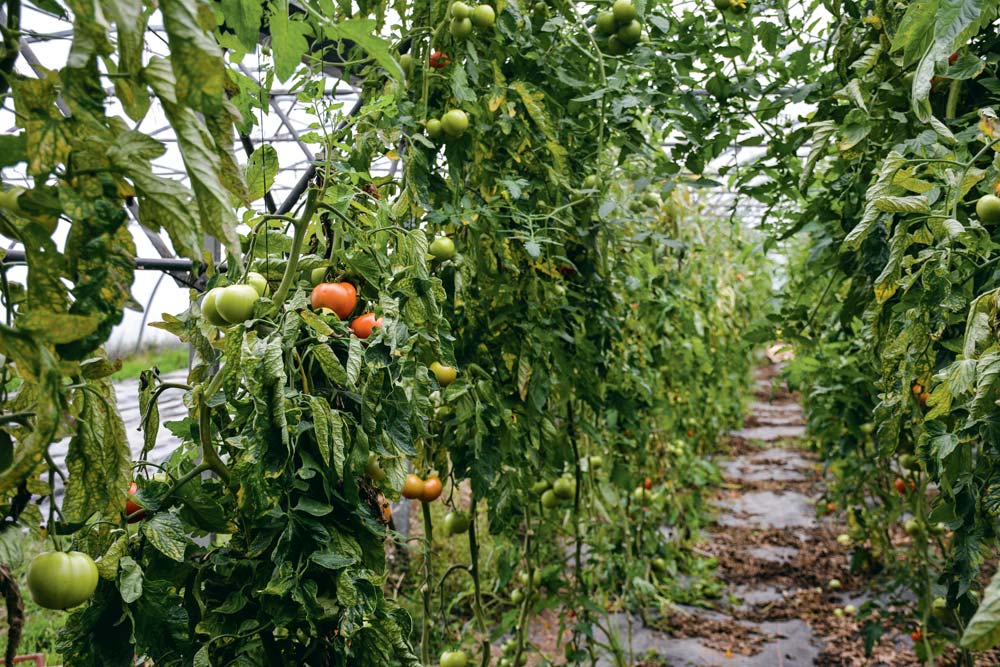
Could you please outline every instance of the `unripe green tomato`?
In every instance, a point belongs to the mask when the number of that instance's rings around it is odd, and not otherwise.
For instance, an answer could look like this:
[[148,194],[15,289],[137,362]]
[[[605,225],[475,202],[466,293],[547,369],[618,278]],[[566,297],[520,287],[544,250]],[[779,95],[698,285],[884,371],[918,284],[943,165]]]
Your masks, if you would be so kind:
[[457,372],[455,368],[450,366],[446,366],[437,361],[433,361],[429,367],[435,376],[439,385],[445,388],[457,379]]
[[844,617],[844,611],[843,609],[838,607],[834,609],[833,613],[835,617],[840,618]]
[[589,457],[588,461],[590,470],[595,471],[601,469],[603,465],[603,458],[598,455],[594,455]]
[[576,487],[575,482],[572,478],[560,477],[553,484],[553,491],[556,497],[562,500],[568,500],[574,497]]
[[313,287],[325,282],[328,269],[325,267],[319,267],[310,271],[309,278],[310,282]]
[[485,4],[479,4],[472,10],[471,20],[474,26],[482,29],[492,27],[495,23],[496,16],[495,11],[492,6]]
[[852,542],[850,535],[846,534],[839,534],[836,539],[838,543],[842,546],[849,546]]
[[443,521],[443,526],[446,534],[451,535],[463,534],[469,530],[471,523],[470,517],[463,512],[454,511],[446,514]]
[[539,1],[535,3],[532,7],[532,18],[539,20],[543,20],[547,18],[548,14],[548,5],[544,2]]
[[633,499],[637,502],[644,505],[650,503],[653,498],[652,493],[641,485],[636,487],[633,493]]
[[837,590],[841,589],[842,585],[839,579],[831,579],[828,584],[828,588],[831,590]]
[[426,121],[425,129],[427,136],[433,140],[435,140],[441,137],[443,133],[442,122],[438,119],[430,119]]
[[912,537],[916,537],[920,535],[922,531],[922,527],[919,521],[915,518],[908,518],[904,524],[904,529],[907,534]]
[[441,127],[445,134],[452,138],[456,138],[462,136],[469,126],[469,120],[467,114],[460,109],[452,109],[444,114],[441,119]]
[[845,615],[852,616],[857,613],[857,608],[853,605],[849,604],[843,608],[843,612]]
[[902,468],[911,471],[919,471],[921,468],[919,459],[915,456],[911,454],[904,454],[900,456],[900,464]]
[[464,651],[456,651],[452,652],[443,652],[439,663],[440,667],[467,667],[468,663],[468,659]]
[[374,453],[370,453],[366,463],[365,472],[366,474],[372,481],[377,482],[381,481],[386,478],[386,474],[379,464],[379,457]]
[[216,297],[214,303],[219,315],[230,324],[234,324],[245,321],[252,315],[254,305],[261,297],[253,286],[242,284],[226,286]]
[[262,297],[266,295],[268,291],[268,284],[266,279],[262,274],[255,272],[249,272],[246,277],[246,284],[247,284],[254,288],[258,295]]
[[524,593],[519,589],[515,589],[511,594],[511,602],[516,605],[520,604],[524,599]]
[[932,606],[932,613],[939,621],[946,622],[950,620],[951,614],[945,598],[938,597],[934,599]]
[[612,35],[608,41],[608,53],[615,56],[619,56],[623,55],[627,52],[627,48],[625,44],[621,42],[617,35]]
[[455,254],[455,245],[453,240],[448,237],[443,236],[435,239],[428,247],[428,252],[436,259],[440,261],[445,261],[454,258]]
[[658,557],[651,562],[652,568],[655,572],[660,573],[666,573],[667,569],[667,564],[664,558]]
[[550,489],[543,492],[541,496],[541,503],[544,509],[555,509],[559,504],[559,499],[551,489]]
[[209,291],[203,298],[201,304],[201,309],[204,319],[211,324],[217,327],[226,327],[230,324],[218,313],[216,302],[217,297],[221,294],[224,288],[220,287],[216,287]]
[[655,207],[659,206],[659,200],[654,194],[647,192],[642,195],[642,203],[648,207]]
[[582,183],[583,189],[590,190],[597,189],[599,183],[596,175],[592,174],[585,177]]
[[465,39],[472,33],[473,27],[472,21],[468,18],[454,18],[450,21],[449,30],[452,36],[456,39]]
[[641,40],[642,32],[641,24],[637,20],[633,20],[619,28],[616,34],[619,40],[626,46],[634,46]]
[[520,571],[518,575],[519,580],[523,586],[527,586],[530,580],[535,590],[536,590],[541,586],[542,580],[542,575],[540,569],[535,569],[530,578],[528,572],[524,570]]
[[619,25],[627,24],[636,18],[637,12],[635,7],[631,0],[615,0],[612,7],[612,11],[615,21]]
[[990,194],[982,196],[977,202],[976,207],[976,213],[980,220],[985,223],[993,223],[1000,222],[1000,197]]
[[541,494],[548,489],[551,488],[551,483],[547,480],[542,479],[534,483],[531,488],[532,493],[537,494],[535,495]]
[[865,422],[860,425],[859,428],[862,433],[866,435],[872,434],[875,430],[875,424],[871,422]]
[[463,19],[470,18],[473,10],[470,5],[460,0],[457,0],[450,5],[450,16],[454,19]]
[[81,605],[93,596],[98,583],[98,570],[92,558],[87,554],[76,551],[65,552],[51,551],[37,555],[29,564],[27,574],[27,585],[33,600],[41,607],[49,609],[66,610]]
[[616,25],[614,15],[611,11],[602,11],[597,17],[595,24],[595,30],[599,35],[608,36],[615,33]]
[[412,77],[414,69],[414,62],[411,54],[408,53],[400,55],[399,60],[400,67],[407,79]]

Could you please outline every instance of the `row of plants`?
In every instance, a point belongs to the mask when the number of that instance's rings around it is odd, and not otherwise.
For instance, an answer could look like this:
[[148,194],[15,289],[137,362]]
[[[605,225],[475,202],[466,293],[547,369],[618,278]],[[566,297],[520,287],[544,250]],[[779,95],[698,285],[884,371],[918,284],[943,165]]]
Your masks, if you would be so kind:
[[845,513],[851,530],[845,539],[853,567],[878,575],[887,593],[862,606],[863,636],[869,648],[892,623],[912,633],[916,653],[926,664],[975,664],[1000,638],[1000,588],[987,584],[996,556],[998,404],[997,274],[998,170],[996,2],[956,3],[920,0],[908,3],[825,2],[835,18],[830,64],[812,97],[816,107],[800,137],[801,159],[780,186],[801,194],[797,206],[773,235],[791,250],[786,301],[774,321],[797,352],[787,377],[803,394],[810,431],[836,481],[830,492],[831,507]]
[[[702,518],[702,491],[716,476],[703,456],[742,413],[751,354],[743,335],[769,293],[770,278],[756,240],[698,203],[687,183],[714,185],[698,174],[754,121],[717,122],[732,92],[713,53],[719,29],[736,40],[729,52],[752,59],[754,27],[739,7],[667,8],[619,0],[612,6],[570,4],[302,3],[171,0],[157,4],[170,56],[150,56],[142,47],[154,6],[125,0],[104,6],[39,2],[31,7],[74,20],[67,64],[30,78],[14,72],[20,40],[48,38],[22,21],[21,2],[7,0],[0,93],[17,115],[18,131],[0,137],[0,167],[24,170],[32,187],[2,189],[0,233],[25,245],[27,281],[2,280],[0,482],[6,520],[0,576],[7,601],[9,663],[24,619],[15,572],[25,531],[54,547],[31,562],[24,580],[38,605],[69,610],[58,648],[67,666],[130,666],[138,654],[160,665],[409,665],[522,664],[533,653],[532,618],[553,609],[568,637],[559,647],[569,663],[634,662],[609,614],[713,595],[714,587],[683,588],[679,574],[703,575],[711,566],[688,552]],[[139,378],[144,450],[133,457],[109,378],[120,366],[100,349],[131,299],[135,248],[127,222],[135,204],[141,224],[167,233],[176,251],[198,262],[208,284],[191,295],[191,308],[155,323],[195,350],[187,382],[165,382],[154,368]],[[252,146],[272,84],[291,84],[315,120],[307,141],[321,157],[303,195],[272,211],[265,198],[279,166],[276,150],[262,144],[243,161],[233,152],[233,131]],[[174,129],[189,183],[158,176],[153,163],[166,153],[163,141],[136,128],[156,103]],[[360,106],[351,115],[323,92],[329,67],[363,80]],[[409,541],[396,532],[390,503],[402,497],[420,502],[422,529]],[[764,53],[787,77],[807,75],[807,66],[778,57],[789,44],[775,25]],[[168,392],[182,394],[190,416],[161,424],[157,402]],[[201,249],[204,234],[224,242],[224,272]],[[164,428],[177,445],[165,461],[147,459]],[[264,63],[263,81],[248,79],[236,65],[257,53]],[[65,471],[48,455],[51,443],[69,438]],[[467,542],[460,560],[439,538]],[[405,561],[395,570],[386,565],[387,544]],[[109,87],[129,120],[111,113]],[[709,99],[689,90],[709,80]]]

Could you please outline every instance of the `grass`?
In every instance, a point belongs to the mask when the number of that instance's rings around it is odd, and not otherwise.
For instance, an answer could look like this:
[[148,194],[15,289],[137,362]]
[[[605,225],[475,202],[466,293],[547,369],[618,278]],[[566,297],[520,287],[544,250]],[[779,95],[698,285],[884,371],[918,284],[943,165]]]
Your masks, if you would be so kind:
[[112,376],[115,381],[138,378],[141,372],[155,366],[163,373],[187,368],[189,361],[189,352],[187,347],[166,347],[168,348],[150,349],[122,359],[123,365],[121,369]]
[[[31,598],[26,585],[26,573],[28,561],[36,555],[51,548],[51,543],[44,542],[36,537],[25,535],[23,545],[23,559],[12,567],[12,574],[21,586],[21,593],[25,610],[25,622],[21,641],[18,648],[18,655],[41,653],[45,655],[45,665],[62,665],[62,658],[56,651],[55,646],[58,634],[65,622],[68,612],[44,609],[35,604]],[[0,632],[5,634],[7,622],[5,610],[0,603]]]

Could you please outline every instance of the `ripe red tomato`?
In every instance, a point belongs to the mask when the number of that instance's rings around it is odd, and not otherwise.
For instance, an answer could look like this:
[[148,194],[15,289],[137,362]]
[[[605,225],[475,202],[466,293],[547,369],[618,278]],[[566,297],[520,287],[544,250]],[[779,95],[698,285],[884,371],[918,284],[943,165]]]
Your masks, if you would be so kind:
[[355,308],[357,303],[357,291],[353,284],[345,282],[337,283],[321,283],[314,288],[311,294],[311,304],[314,309],[327,308],[333,311],[341,319],[348,317]]
[[646,490],[651,490],[653,485],[651,478],[647,477],[644,481],[644,485],[643,485]]
[[435,69],[441,69],[448,66],[451,62],[449,56],[443,52],[435,51],[430,54],[429,62],[430,66]]
[[443,488],[442,482],[437,475],[430,475],[424,482],[424,487],[420,499],[426,503],[432,502],[437,499],[441,495]]
[[911,638],[913,642],[918,642],[922,641],[923,637],[922,629],[918,628],[910,633]]
[[[145,513],[140,511],[144,509],[130,498],[126,501],[125,508],[125,513],[128,518],[128,523],[135,523],[145,518]],[[129,487],[128,494],[130,496],[134,495],[138,488],[136,483],[132,482]]]
[[905,481],[901,478],[896,478],[894,482],[894,486],[897,492],[903,496],[906,492],[907,487]]
[[832,503],[828,503],[827,508],[828,512],[833,512],[837,509],[835,504],[831,502]]
[[355,335],[362,339],[366,339],[370,337],[375,327],[381,327],[383,323],[383,318],[376,318],[374,313],[367,313],[352,320],[350,327]]

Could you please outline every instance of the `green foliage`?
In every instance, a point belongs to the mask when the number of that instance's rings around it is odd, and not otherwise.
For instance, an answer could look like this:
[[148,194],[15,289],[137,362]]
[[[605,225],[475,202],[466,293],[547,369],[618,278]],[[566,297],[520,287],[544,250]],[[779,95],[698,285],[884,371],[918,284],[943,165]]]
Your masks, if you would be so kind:
[[[15,147],[37,184],[0,213],[0,232],[25,243],[29,280],[4,292],[14,320],[0,328],[3,373],[23,381],[3,407],[25,416],[2,425],[13,438],[13,462],[0,478],[9,517],[26,521],[17,490],[50,494],[36,478],[51,469],[44,452],[56,437],[70,436],[66,497],[46,525],[98,559],[101,582],[93,599],[68,617],[59,645],[67,667],[128,664],[139,654],[160,665],[427,665],[438,646],[490,653],[490,639],[512,631],[514,663],[523,655],[532,616],[553,607],[570,633],[569,660],[586,661],[602,618],[613,609],[666,603],[669,595],[699,601],[718,593],[707,585],[686,591],[674,580],[683,572],[702,579],[710,567],[687,552],[703,520],[704,492],[719,476],[703,457],[742,414],[753,342],[743,339],[770,293],[770,274],[758,238],[696,201],[695,187],[715,185],[698,174],[750,128],[776,115],[746,105],[765,96],[755,81],[731,76],[715,53],[773,67],[776,82],[808,77],[808,58],[788,58],[800,21],[779,10],[762,15],[761,25],[707,8],[636,7],[647,37],[621,58],[608,56],[592,41],[590,24],[601,8],[557,3],[545,12],[498,4],[496,25],[457,43],[446,31],[446,4],[241,3],[171,0],[160,7],[171,55],[141,60],[146,7],[124,4],[102,12],[74,5],[73,49],[66,67],[37,78],[11,77],[13,103],[23,126]],[[191,346],[197,355],[186,383],[166,384],[152,371],[139,377],[146,454],[164,427],[177,444],[163,465],[131,461],[108,378],[117,368],[99,350],[129,299],[134,249],[126,230],[125,198],[135,197],[143,224],[167,231],[176,250],[198,260],[204,233],[224,241],[229,255],[225,275],[208,266],[208,289],[241,283],[253,269],[270,284],[246,321],[219,329],[205,320],[195,293],[189,309],[155,324]],[[386,585],[387,503],[397,499],[410,467],[424,478],[436,470],[449,490],[443,503],[480,518],[468,532],[470,591],[445,629],[432,612],[434,541],[395,545],[422,551],[420,586],[402,591],[421,606],[417,628]],[[314,131],[303,137],[323,159],[291,218],[254,210],[277,166],[266,148],[240,166],[230,148],[233,125],[247,132],[274,81],[287,82],[314,116]],[[155,95],[175,133],[191,189],[152,172],[164,145],[105,113],[101,76],[107,70],[130,118],[142,119]],[[356,286],[359,303],[351,317],[374,312],[382,323],[363,341],[338,316],[309,308],[314,269]],[[323,61],[364,80],[360,112],[347,119],[323,93]],[[490,603],[518,569],[531,572],[542,567],[545,598],[529,587],[514,606]],[[263,29],[271,45],[260,90],[234,69]],[[470,125],[461,136],[433,143],[423,127],[452,108],[464,110]],[[166,392],[183,392],[188,417],[161,425],[156,401]],[[543,512],[534,485],[564,479],[556,505]],[[455,259],[431,260],[427,244],[445,234],[456,243]],[[65,249],[58,253],[44,225],[57,215],[70,229]],[[456,381],[442,388],[427,367],[436,360],[458,368]],[[134,475],[142,520],[126,523],[126,490]],[[497,578],[485,576],[477,538],[488,532]],[[375,177],[371,165],[383,155],[401,162],[401,170]],[[395,45],[408,45],[415,67],[404,81]],[[440,70],[429,65],[433,49],[447,49],[452,64]],[[425,534],[432,535],[434,517],[425,504]],[[766,102],[782,104],[791,94],[771,92]],[[237,213],[250,231],[236,236]],[[105,20],[119,27],[113,46]],[[60,114],[57,95],[74,113]]]

